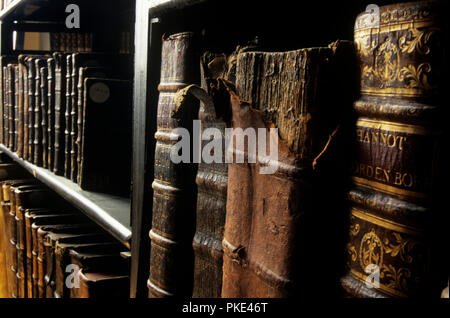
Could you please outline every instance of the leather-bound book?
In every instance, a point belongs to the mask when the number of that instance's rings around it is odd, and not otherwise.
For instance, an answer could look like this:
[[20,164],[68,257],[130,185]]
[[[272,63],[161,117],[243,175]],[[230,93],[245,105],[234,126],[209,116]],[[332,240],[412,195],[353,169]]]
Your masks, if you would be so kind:
[[0,122],[0,142],[7,146],[7,124],[6,120],[7,118],[7,110],[6,106],[7,102],[6,100],[7,96],[6,91],[7,93],[6,80],[6,70],[3,69],[11,62],[17,61],[17,56],[2,55],[4,56],[0,56],[0,117],[1,115]]
[[115,73],[118,75],[108,78],[131,79],[131,74],[130,70],[132,65],[131,55],[107,53],[72,53],[72,59],[71,82],[71,108],[70,112],[71,120],[71,131],[70,135],[71,141],[71,168],[70,179],[77,183],[79,163],[78,165],[78,159],[81,152],[80,148],[82,135],[81,131],[83,122],[82,105],[83,100],[79,101],[79,85],[83,86],[84,78],[80,78],[80,67],[104,67],[111,70],[107,73]]
[[[78,273],[80,288],[70,288],[70,298],[125,298],[129,297],[129,259],[123,257],[119,254],[124,250],[123,246],[109,245],[96,245],[94,246],[74,247],[69,250],[70,264],[77,266],[80,272]],[[92,273],[83,280],[80,273]]]
[[26,57],[27,71],[27,75],[28,97],[28,109],[26,110],[28,113],[27,127],[24,128],[28,130],[28,154],[27,161],[33,162],[34,158],[34,117],[35,99],[34,95],[35,91],[35,66],[33,57]]
[[[196,230],[193,241],[194,257],[194,270],[193,297],[204,298],[216,298],[221,296],[222,282],[222,271],[223,261],[222,243],[225,220],[227,191],[227,165],[225,161],[225,145],[224,140],[220,139],[222,145],[220,159],[216,162],[199,162],[196,183],[198,188],[196,222]],[[211,82],[215,81],[218,77],[224,78],[228,69],[228,58],[223,54],[214,54],[206,52],[201,59],[201,88],[208,90]],[[218,116],[212,100],[209,104],[205,102],[200,103],[199,116],[202,133],[209,128],[215,128],[220,130],[221,134],[220,138],[225,137],[225,122]],[[210,140],[202,140],[202,151],[209,141]]]
[[171,152],[175,150],[176,140],[170,140],[174,130],[179,127],[185,128],[192,133],[193,120],[198,116],[198,101],[191,99],[190,105],[184,105],[182,114],[177,112],[177,106],[174,99],[176,92],[189,84],[199,83],[199,55],[194,33],[188,32],[175,34],[162,39],[161,71],[157,117],[157,124],[155,156],[154,179],[152,186],[153,194],[152,228],[149,234],[151,239],[150,262],[150,274],[147,284],[149,288],[149,297],[192,296],[193,276],[193,253],[192,244],[195,228],[196,184],[195,185],[196,164],[190,163],[174,163],[171,159]]
[[96,233],[94,234],[88,234],[76,237],[71,237],[59,239],[55,244],[55,284],[56,288],[54,294],[54,298],[70,298],[70,289],[66,284],[67,277],[71,274],[67,267],[70,263],[69,251],[71,248],[86,247],[97,245],[106,246],[104,245],[119,244],[113,241],[111,237],[102,233]]
[[45,249],[46,261],[46,269],[45,273],[44,278],[46,289],[46,294],[45,298],[53,298],[56,290],[56,259],[55,248],[57,243],[61,240],[67,239],[82,238],[88,238],[94,235],[99,233],[99,228],[93,222],[84,226],[75,225],[71,227],[65,227],[61,229],[57,228],[49,231],[47,233],[43,239],[43,244]]
[[13,143],[14,145],[12,149],[14,152],[18,152],[18,148],[19,122],[19,104],[20,100],[19,96],[21,92],[20,93],[19,76],[19,67],[16,63],[16,65],[14,65],[14,111],[13,109],[14,117],[13,119],[14,123],[14,134],[13,138],[14,142]]
[[17,73],[16,71],[17,81],[17,85],[18,95],[17,102],[18,100],[17,111],[17,136],[16,138],[17,142],[17,146],[16,150],[18,155],[21,159],[23,157],[24,137],[24,121],[25,99],[25,93],[24,80],[26,83],[26,78],[24,79],[25,60],[26,56],[24,55],[19,55],[18,60]]
[[[41,141],[42,149],[42,168],[48,168],[48,164],[47,160],[48,154],[48,98],[48,69],[46,66],[39,69],[40,75],[40,92],[41,98],[40,96],[41,120],[41,129],[42,143]],[[43,65],[47,65],[45,60]]]
[[[131,130],[132,86],[130,81],[108,79],[86,78],[84,84],[84,105],[83,116],[82,151],[80,179],[78,181],[79,186],[84,190],[107,193],[124,196],[130,196],[130,181],[131,163],[129,154],[131,150]],[[115,151],[119,145],[122,150],[119,152]]]
[[34,206],[38,207],[43,204],[42,202],[45,197],[50,197],[48,194],[49,190],[44,188],[42,184],[36,184],[32,185],[25,185],[17,187],[14,191],[15,201],[15,223],[17,236],[16,239],[17,261],[18,296],[19,298],[27,298],[27,275],[30,273],[27,273],[26,240],[24,214],[24,210],[29,207]]
[[55,103],[54,136],[54,161],[53,172],[58,175],[64,175],[64,137],[65,123],[64,116],[66,107],[65,106],[66,100],[65,96],[66,88],[66,55],[60,52],[56,52],[52,54],[55,61]]
[[67,54],[65,66],[66,66],[65,80],[65,105],[64,120],[65,124],[64,133],[64,177],[70,179],[71,161],[70,162],[71,146],[71,140],[70,136],[71,130],[71,115],[72,103],[71,94],[72,82],[71,78],[72,62],[72,54]]
[[[43,116],[41,103],[44,96],[42,96],[41,83],[41,74],[40,70],[45,64],[45,58],[34,58],[35,68],[35,78],[34,95],[35,99],[34,104],[34,137],[33,148],[34,152],[33,157],[33,163],[39,166],[43,166],[43,144],[42,146],[43,137],[42,122]],[[47,97],[45,94],[45,100]],[[46,77],[45,80],[46,83]]]
[[9,64],[6,68],[6,84],[7,104],[7,108],[8,116],[7,114],[8,126],[8,141],[7,145],[10,150],[14,151],[14,143],[15,139],[14,138],[15,129],[14,122],[15,98],[15,94],[14,90],[15,86],[14,84],[15,70],[15,64]]
[[[218,90],[223,84],[230,95],[231,114],[226,120],[235,133],[227,149],[228,167],[228,181],[225,225],[223,243],[223,268],[222,297],[242,298],[251,297],[292,297],[308,292],[315,294],[319,288],[322,293],[324,286],[316,287],[324,280],[319,276],[328,274],[316,271],[315,267],[323,268],[324,258],[309,257],[309,252],[315,253],[324,246],[318,243],[322,238],[306,235],[308,228],[314,228],[320,220],[317,214],[322,212],[319,207],[324,195],[329,194],[315,185],[323,169],[322,160],[341,123],[341,106],[333,103],[335,94],[344,95],[339,89],[339,81],[345,81],[338,70],[341,65],[346,63],[353,49],[350,42],[338,41],[327,46],[280,52],[242,52],[237,55],[236,70],[236,86],[224,81],[219,81]],[[245,135],[250,136],[253,130],[255,139],[245,142]]]
[[54,171],[54,155],[55,135],[54,131],[55,119],[55,62],[54,58],[48,58],[47,61],[47,124],[47,159],[46,157],[48,171]]
[[23,88],[22,101],[23,105],[21,105],[21,109],[23,121],[21,127],[22,134],[21,138],[19,138],[22,144],[22,156],[21,156],[24,160],[28,160],[28,153],[29,149],[28,144],[28,126],[29,118],[28,105],[29,101],[28,88],[28,69],[27,56],[22,54],[19,60],[19,65],[21,69],[21,74],[22,78],[21,79]]
[[445,171],[442,157],[446,111],[446,78],[448,70],[448,4],[445,0],[402,3],[379,7],[370,7],[356,18],[354,36],[360,68],[360,97],[352,104],[357,117],[355,138],[356,148],[354,167],[352,174],[353,186],[349,193],[350,209],[349,239],[347,247],[348,257],[348,273],[340,280],[348,297],[438,297],[444,285],[439,285],[438,278],[442,270],[443,244],[449,241],[443,227],[443,205],[439,205],[445,186],[443,180]]

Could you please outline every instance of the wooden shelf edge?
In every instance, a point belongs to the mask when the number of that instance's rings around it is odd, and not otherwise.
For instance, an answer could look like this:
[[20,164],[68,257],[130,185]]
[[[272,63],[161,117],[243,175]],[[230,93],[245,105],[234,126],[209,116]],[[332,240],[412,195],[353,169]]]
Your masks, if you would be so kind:
[[[28,171],[35,177],[57,193],[66,200],[74,205],[95,222],[116,238],[123,244],[129,248],[132,234],[130,225],[130,200],[128,199],[106,194],[90,192],[82,190],[73,182],[60,176],[54,174],[46,169],[34,165],[18,157],[17,154],[11,151],[1,143],[0,150]],[[112,207],[108,212],[106,206]]]

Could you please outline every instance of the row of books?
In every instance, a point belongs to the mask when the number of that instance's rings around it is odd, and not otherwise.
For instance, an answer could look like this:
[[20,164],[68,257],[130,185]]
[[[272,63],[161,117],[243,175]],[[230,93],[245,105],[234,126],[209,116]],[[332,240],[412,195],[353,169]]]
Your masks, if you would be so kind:
[[88,33],[74,32],[70,33],[68,32],[51,32],[50,35],[50,51],[71,52],[92,52],[93,35],[92,33]]
[[101,298],[128,297],[129,289],[129,258],[121,252],[127,251],[125,247],[115,240],[80,212],[72,207],[16,164],[2,162],[0,166],[0,199],[1,203],[0,218],[0,298]]
[[[386,6],[360,13],[355,22],[355,42],[337,41],[327,46],[279,52],[266,51],[260,46],[238,47],[235,52],[206,52],[195,32],[182,32],[163,37],[156,138],[150,256],[150,274],[147,282],[150,297],[269,297],[341,295],[352,297],[438,297],[448,281],[448,240],[445,227],[449,225],[442,203],[445,182],[442,152],[445,130],[441,118],[447,118],[442,100],[448,71],[448,26],[444,1],[427,1]],[[218,153],[220,158],[211,163],[173,162],[169,154],[177,153],[179,145],[171,137],[180,126],[192,132],[194,119],[201,119],[202,133],[211,128],[220,129],[213,146],[203,139],[203,153]],[[270,128],[278,127],[278,159],[257,153],[256,162],[251,162],[250,141],[241,150],[235,143],[227,149],[223,145],[224,128],[263,129],[266,133],[265,144],[271,137]],[[245,163],[224,161],[227,154],[234,158],[244,153]],[[273,174],[260,174],[261,167],[278,167]]]
[[[127,54],[105,53],[66,53],[56,52],[48,55],[34,55],[4,56],[0,57],[0,115],[0,135],[1,142],[20,157],[28,161],[78,183],[81,189],[129,196],[130,179],[131,125],[132,86],[130,80],[132,76],[132,64],[131,56]],[[121,147],[122,151],[117,151],[117,144]],[[114,169],[117,173],[111,174]]]

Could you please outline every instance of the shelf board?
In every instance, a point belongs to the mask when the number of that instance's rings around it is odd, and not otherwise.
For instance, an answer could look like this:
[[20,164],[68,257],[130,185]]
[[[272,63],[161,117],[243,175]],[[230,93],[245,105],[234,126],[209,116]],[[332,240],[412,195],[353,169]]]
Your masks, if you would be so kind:
[[75,183],[61,176],[58,176],[46,169],[39,167],[20,158],[17,155],[2,144],[0,144],[0,150],[16,162],[23,167],[35,177],[57,193],[66,200],[75,206],[130,249],[131,232],[130,219],[130,211],[131,203],[130,199],[120,197],[107,194],[92,192],[83,190]]

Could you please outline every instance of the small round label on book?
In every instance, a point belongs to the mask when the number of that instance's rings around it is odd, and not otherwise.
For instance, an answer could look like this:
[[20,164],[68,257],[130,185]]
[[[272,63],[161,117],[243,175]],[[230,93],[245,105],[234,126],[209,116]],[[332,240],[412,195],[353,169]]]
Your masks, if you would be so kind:
[[89,90],[89,96],[93,102],[98,103],[103,103],[107,101],[110,95],[110,91],[109,87],[105,84],[101,82],[97,82],[92,85]]

